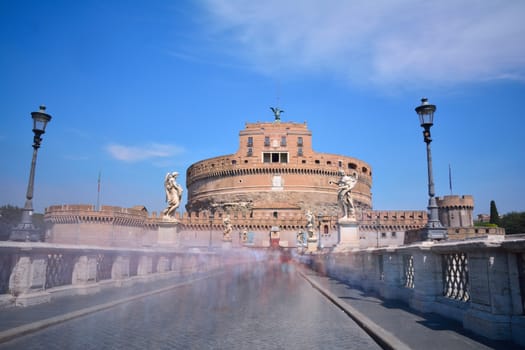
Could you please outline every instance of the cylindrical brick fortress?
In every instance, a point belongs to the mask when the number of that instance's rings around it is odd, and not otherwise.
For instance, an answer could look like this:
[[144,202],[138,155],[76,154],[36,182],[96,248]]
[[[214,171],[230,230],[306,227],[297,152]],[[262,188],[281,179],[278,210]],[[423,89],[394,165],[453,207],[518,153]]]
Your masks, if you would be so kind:
[[212,208],[221,208],[236,207],[242,210],[254,211],[263,210],[287,211],[310,210],[327,214],[335,214],[338,210],[337,195],[341,169],[347,174],[357,173],[360,179],[352,191],[355,206],[364,209],[372,209],[371,187],[372,183],[372,174],[370,165],[353,157],[316,152],[312,150],[312,135],[305,123],[258,122],[246,124],[246,128],[240,132],[240,145],[237,153],[203,160],[193,164],[187,169],[186,184],[188,192],[188,203],[186,207],[188,212],[208,211]]

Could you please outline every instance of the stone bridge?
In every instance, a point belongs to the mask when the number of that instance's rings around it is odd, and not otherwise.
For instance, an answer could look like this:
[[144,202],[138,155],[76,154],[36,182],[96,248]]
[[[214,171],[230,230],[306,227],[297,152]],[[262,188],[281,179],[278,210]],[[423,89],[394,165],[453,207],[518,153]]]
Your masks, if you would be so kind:
[[[339,281],[367,295],[374,295],[382,300],[402,303],[416,312],[439,315],[462,325],[463,329],[487,338],[525,346],[525,236],[497,236],[452,242],[422,242],[400,247],[357,249],[336,253],[330,250],[308,254],[298,254],[297,250],[232,249],[211,251],[194,249],[187,250],[151,247],[145,248],[107,248],[88,246],[19,242],[0,242],[0,309],[12,313],[30,309],[36,304],[49,304],[66,298],[101,295],[115,289],[121,290],[157,284],[183,277],[187,278],[209,274],[220,273],[241,267],[251,271],[251,278],[237,277],[224,286],[224,290],[245,285],[250,286],[261,279],[260,266],[277,265],[281,273],[286,266],[302,266],[318,272],[319,276]],[[270,293],[267,286],[261,285],[247,293]],[[288,325],[282,324],[283,332]],[[233,296],[237,290],[231,290]]]

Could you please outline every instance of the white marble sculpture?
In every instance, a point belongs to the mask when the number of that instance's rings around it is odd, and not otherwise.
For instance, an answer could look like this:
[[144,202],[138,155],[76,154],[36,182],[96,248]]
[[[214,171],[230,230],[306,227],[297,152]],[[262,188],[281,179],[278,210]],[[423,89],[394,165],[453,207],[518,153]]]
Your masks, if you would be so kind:
[[223,232],[223,240],[226,241],[231,241],[232,239],[231,232],[232,234],[233,228],[231,222],[230,216],[228,215],[226,215],[223,220],[223,225],[224,223],[225,228]]
[[340,170],[341,177],[338,183],[339,188],[338,193],[338,201],[342,208],[343,214],[343,219],[351,218],[355,218],[355,210],[351,190],[356,186],[358,179],[358,175],[356,171],[351,175],[346,175],[343,170]]
[[309,209],[306,213],[307,224],[306,227],[308,235],[307,239],[315,239],[314,234],[314,217],[311,211]]
[[167,207],[163,211],[162,213],[165,218],[172,218],[176,210],[179,206],[181,202],[182,198],[183,189],[176,181],[177,175],[178,177],[178,172],[171,172],[166,175],[164,183],[165,187]]

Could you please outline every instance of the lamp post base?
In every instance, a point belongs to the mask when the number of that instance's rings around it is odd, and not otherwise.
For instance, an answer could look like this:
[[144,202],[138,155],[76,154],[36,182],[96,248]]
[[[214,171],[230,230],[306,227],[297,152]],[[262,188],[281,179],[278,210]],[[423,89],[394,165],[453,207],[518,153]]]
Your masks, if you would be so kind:
[[447,238],[447,229],[444,227],[426,227],[422,229],[422,237],[421,237],[423,241],[428,240],[430,241],[435,240],[446,240]]

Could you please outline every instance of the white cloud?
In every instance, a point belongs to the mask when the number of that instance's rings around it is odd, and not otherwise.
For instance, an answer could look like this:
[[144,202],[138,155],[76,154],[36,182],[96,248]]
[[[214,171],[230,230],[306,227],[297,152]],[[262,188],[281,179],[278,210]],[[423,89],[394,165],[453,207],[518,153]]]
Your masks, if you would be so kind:
[[174,145],[152,143],[152,144],[141,146],[126,146],[118,144],[111,144],[106,147],[106,149],[115,159],[127,162],[135,162],[150,159],[168,158],[183,153],[183,149]]
[[386,84],[404,82],[441,83],[504,79],[524,80],[525,54],[525,23],[522,19],[525,15],[525,1],[513,1],[444,0],[438,1],[400,0],[351,1],[347,0],[268,0],[262,1],[210,0],[205,2],[217,34],[231,41],[227,48],[236,52],[240,50],[245,59],[261,71],[278,74],[288,71],[303,72],[330,72],[356,82]]

